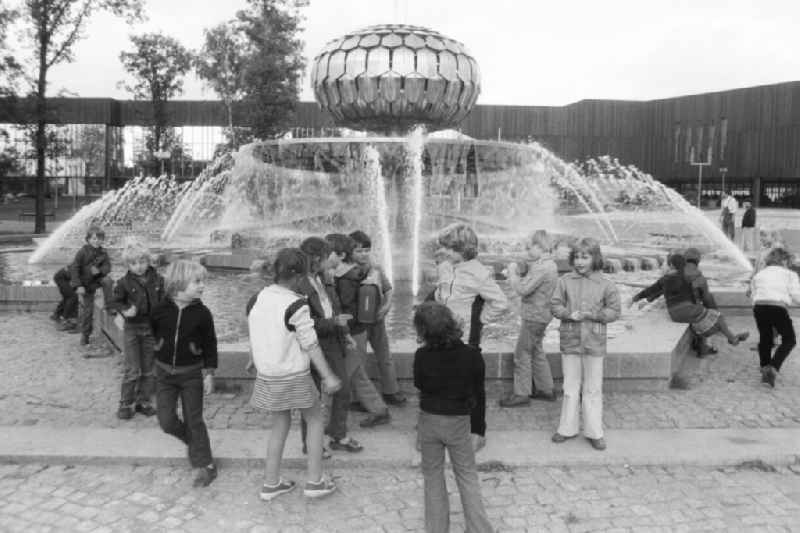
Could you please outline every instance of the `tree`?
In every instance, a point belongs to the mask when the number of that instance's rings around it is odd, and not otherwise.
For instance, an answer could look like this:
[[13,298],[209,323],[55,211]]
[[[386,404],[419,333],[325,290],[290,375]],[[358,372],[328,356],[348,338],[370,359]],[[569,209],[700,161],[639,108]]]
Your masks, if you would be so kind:
[[[4,106],[3,113],[7,115],[9,110],[15,110],[17,85],[21,71],[21,67],[14,56],[7,52],[1,52],[0,57],[0,106]],[[3,192],[3,178],[17,168],[18,155],[15,147],[8,144],[9,134],[4,128],[0,127],[0,192]],[[7,51],[7,40],[8,30],[10,26],[19,15],[16,11],[6,7],[0,0],[0,50]]]
[[205,41],[199,54],[195,59],[195,66],[198,76],[206,82],[217,94],[223,102],[226,108],[228,123],[228,129],[227,133],[231,146],[234,150],[238,148],[236,129],[233,124],[233,103],[246,95],[245,74],[248,63],[253,55],[252,46],[244,33],[240,24],[236,21],[227,21],[204,31]]
[[120,53],[120,60],[126,70],[133,78],[133,84],[123,84],[126,89],[133,94],[135,99],[149,99],[152,105],[152,118],[153,126],[152,135],[147,147],[150,152],[169,150],[170,146],[164,146],[165,133],[169,120],[166,103],[183,92],[183,78],[191,68],[193,57],[192,53],[183,46],[174,38],[153,33],[136,36],[130,36],[135,51]]
[[294,3],[287,0],[248,0],[248,7],[238,12],[237,17],[242,30],[252,46],[244,75],[245,99],[252,108],[253,131],[257,138],[267,138],[283,132],[290,123],[299,98],[299,81],[306,65],[302,54],[303,44],[298,35],[300,28],[300,17],[293,9]]
[[24,0],[24,17],[27,23],[27,34],[32,45],[35,56],[34,63],[37,71],[31,78],[35,80],[33,91],[35,99],[34,121],[36,125],[36,145],[37,157],[35,219],[34,232],[41,233],[46,230],[44,203],[47,142],[46,125],[53,120],[49,116],[47,96],[49,70],[55,65],[73,60],[74,45],[83,35],[86,25],[93,14],[99,11],[107,11],[124,18],[130,23],[142,19],[142,0]]

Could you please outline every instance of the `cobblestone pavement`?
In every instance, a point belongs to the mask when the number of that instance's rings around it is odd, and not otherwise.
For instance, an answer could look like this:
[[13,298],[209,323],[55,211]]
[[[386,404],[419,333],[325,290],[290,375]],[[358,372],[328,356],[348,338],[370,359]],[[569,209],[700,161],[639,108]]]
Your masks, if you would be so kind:
[[[325,499],[308,502],[298,490],[265,504],[256,497],[263,475],[258,471],[239,469],[221,471],[219,479],[206,489],[191,489],[191,471],[181,468],[114,466],[53,466],[29,464],[24,466],[0,465],[0,530],[9,532],[64,531],[105,532],[143,531],[352,532],[394,532],[423,530],[422,480],[415,469],[347,469],[337,479],[340,491]],[[498,531],[734,531],[800,531],[800,467],[774,469],[768,465],[757,464],[725,469],[644,467],[640,468],[552,468],[482,471],[480,477],[487,510]],[[454,481],[450,475],[452,531],[463,531],[463,517]],[[302,472],[287,470],[286,477],[302,481]]]
[[[121,422],[115,418],[122,364],[120,357],[83,359],[77,336],[56,332],[45,313],[3,314],[4,325],[0,335],[0,425],[28,425],[104,427],[116,427],[122,424],[147,427],[156,425],[155,420],[138,416],[132,421]],[[750,350],[751,340],[736,348],[728,346],[722,339],[714,339],[721,352],[702,360],[688,376],[689,390],[670,390],[659,392],[605,393],[604,420],[607,428],[644,429],[759,427],[800,427],[800,363],[796,352],[787,360],[775,389],[771,389],[760,383],[756,352]],[[206,416],[209,427],[220,429],[242,429],[263,427],[264,416],[249,407],[247,394],[224,393],[211,395],[206,402]],[[549,430],[557,426],[560,403],[534,402],[531,407],[519,409],[499,409],[495,399],[490,399],[487,412],[489,426],[502,429]],[[394,427],[411,427],[415,424],[416,411],[413,399],[406,408],[392,409]],[[752,319],[741,315],[730,319],[734,329],[748,329],[757,337]]]

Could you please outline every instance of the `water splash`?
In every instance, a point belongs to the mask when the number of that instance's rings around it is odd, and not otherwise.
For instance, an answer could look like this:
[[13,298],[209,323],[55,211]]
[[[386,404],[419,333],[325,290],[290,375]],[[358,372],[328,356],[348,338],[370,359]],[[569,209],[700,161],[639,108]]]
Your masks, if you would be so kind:
[[420,263],[421,243],[421,231],[423,210],[422,158],[425,142],[425,130],[421,127],[417,127],[408,137],[406,152],[406,163],[411,179],[411,197],[412,219],[411,223],[412,287],[412,294],[415,295],[419,292],[421,267]]
[[394,279],[392,236],[389,229],[389,208],[386,198],[386,183],[382,171],[380,160],[380,153],[372,146],[368,146],[363,150],[362,161],[367,177],[367,182],[371,187],[371,195],[376,206],[375,217],[379,233],[380,249],[376,251],[382,256],[382,266],[389,281]]

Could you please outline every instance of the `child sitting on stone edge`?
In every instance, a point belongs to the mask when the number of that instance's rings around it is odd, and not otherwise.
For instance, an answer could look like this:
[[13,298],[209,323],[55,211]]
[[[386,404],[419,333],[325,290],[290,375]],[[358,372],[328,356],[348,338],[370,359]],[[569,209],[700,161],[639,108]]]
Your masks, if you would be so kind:
[[135,411],[149,417],[156,414],[156,410],[153,406],[153,397],[155,393],[154,354],[155,340],[150,323],[151,312],[164,299],[164,280],[150,264],[150,251],[140,243],[133,240],[122,249],[122,260],[128,267],[127,273],[115,283],[112,299],[108,306],[110,310],[115,311],[124,318],[123,331],[123,343],[124,365],[120,402],[117,417],[124,420],[133,418]]
[[79,312],[79,326],[82,334],[80,344],[85,346],[89,344],[91,334],[93,330],[93,317],[95,293],[98,288],[102,288],[104,297],[103,305],[105,306],[110,299],[113,282],[109,276],[111,265],[108,253],[103,246],[105,239],[105,233],[99,226],[90,226],[87,230],[85,238],[86,243],[76,254],[70,266],[70,282],[78,298]]

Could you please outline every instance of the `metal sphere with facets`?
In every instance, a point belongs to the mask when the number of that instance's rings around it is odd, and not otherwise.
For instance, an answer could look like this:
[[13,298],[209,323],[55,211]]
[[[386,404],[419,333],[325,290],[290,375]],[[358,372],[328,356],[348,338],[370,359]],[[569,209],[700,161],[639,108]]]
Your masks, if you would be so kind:
[[376,25],[353,32],[329,42],[313,60],[311,72],[311,83],[318,103],[333,116],[337,124],[357,129],[388,131],[402,130],[417,124],[425,124],[430,130],[456,126],[468,115],[480,93],[480,74],[477,63],[462,44],[430,29],[407,25]]

